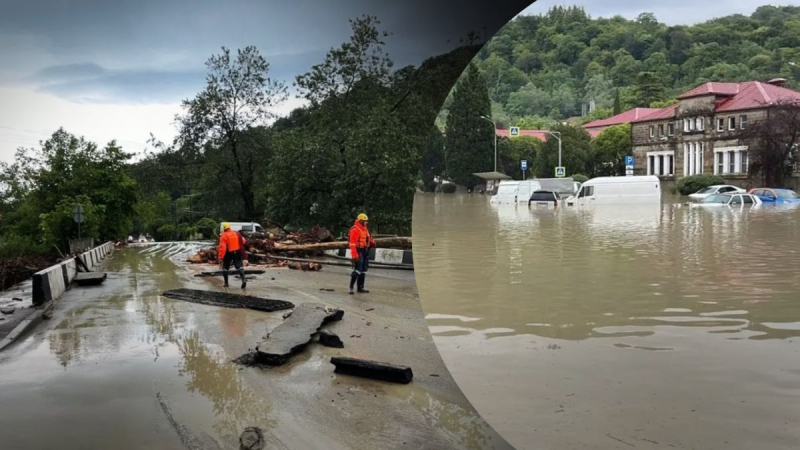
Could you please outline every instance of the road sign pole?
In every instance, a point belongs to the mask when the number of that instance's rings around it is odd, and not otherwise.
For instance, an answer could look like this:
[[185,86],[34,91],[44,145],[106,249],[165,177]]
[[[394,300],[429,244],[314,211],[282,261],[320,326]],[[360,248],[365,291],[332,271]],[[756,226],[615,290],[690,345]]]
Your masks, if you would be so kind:
[[558,166],[561,167],[562,167],[562,141],[561,136],[559,136],[558,143],[559,149],[559,153]]

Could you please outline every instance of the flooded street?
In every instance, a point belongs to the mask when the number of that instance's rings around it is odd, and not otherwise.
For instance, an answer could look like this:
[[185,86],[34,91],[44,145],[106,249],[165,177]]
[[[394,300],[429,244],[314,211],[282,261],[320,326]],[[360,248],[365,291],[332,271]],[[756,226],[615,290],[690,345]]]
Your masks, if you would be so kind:
[[455,380],[485,419],[517,449],[679,448],[684,449],[800,449],[800,209],[765,207],[747,211],[724,208],[709,210],[691,208],[665,196],[662,206],[548,210],[531,210],[526,206],[492,206],[483,195],[416,195],[413,220],[417,286],[436,343]]
[[[369,271],[370,298],[347,295],[348,267],[327,266],[320,273],[271,268],[248,283],[248,293],[300,303],[321,302],[345,310],[343,321],[324,326],[342,337],[345,349],[329,348],[313,343],[284,366],[267,369],[240,366],[230,361],[254,347],[265,335],[283,321],[283,313],[223,308],[167,299],[160,295],[166,290],[180,288],[221,290],[222,280],[193,277],[210,266],[190,266],[181,262],[198,249],[198,244],[168,243],[153,246],[115,250],[104,268],[110,278],[100,287],[70,289],[57,303],[54,317],[0,355],[0,448],[7,449],[239,449],[238,439],[245,427],[256,426],[263,428],[268,449],[320,448],[335,449],[386,448],[467,449],[510,448],[476,413],[449,375],[432,342],[419,305],[412,272],[380,270]],[[329,358],[338,355],[380,360],[412,366],[415,377],[411,384],[399,385],[334,374]]]

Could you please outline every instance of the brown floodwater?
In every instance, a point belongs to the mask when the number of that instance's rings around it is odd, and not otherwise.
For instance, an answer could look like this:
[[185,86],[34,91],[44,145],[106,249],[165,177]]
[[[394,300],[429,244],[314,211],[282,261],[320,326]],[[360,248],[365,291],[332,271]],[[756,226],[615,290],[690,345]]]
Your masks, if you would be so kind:
[[511,205],[490,205],[485,195],[416,195],[413,226],[417,286],[438,349],[459,386],[486,420],[516,448],[557,449],[590,448],[783,449],[800,448],[800,208],[765,206],[750,210],[692,208],[669,196],[653,207],[619,207],[543,210]]

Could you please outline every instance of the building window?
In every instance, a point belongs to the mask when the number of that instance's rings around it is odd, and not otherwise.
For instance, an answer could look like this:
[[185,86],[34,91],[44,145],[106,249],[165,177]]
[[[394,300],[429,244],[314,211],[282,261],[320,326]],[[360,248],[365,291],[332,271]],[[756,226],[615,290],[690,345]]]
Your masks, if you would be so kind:
[[663,124],[659,124],[658,126],[658,130],[659,136],[660,137],[664,136],[664,126]]
[[729,130],[735,130],[736,128],[736,119],[735,117],[731,117],[727,120],[729,120]]
[[698,143],[694,142],[685,144],[684,149],[684,175],[694,175],[703,173],[703,143]]
[[668,136],[674,136],[675,132],[675,126],[674,122],[670,122],[667,128]]
[[662,177],[665,173],[664,172],[664,159],[665,161],[664,155],[658,155],[658,175]]
[[668,155],[668,172],[667,172],[670,176],[674,175],[674,153],[673,155],[672,153]]
[[717,121],[717,132],[721,132],[724,131],[724,119],[722,118],[718,118]]
[[656,152],[647,152],[647,175],[666,176],[670,176],[674,175],[674,153],[670,151],[660,151]]
[[740,129],[744,129],[747,127],[748,123],[748,119],[747,115],[741,115],[740,118]]
[[654,136],[654,127],[655,126],[651,125],[649,127],[649,135],[652,139]]
[[721,152],[716,152],[716,157],[717,161],[715,174],[723,174],[724,170],[724,164],[723,160],[724,154]]
[[654,175],[655,169],[655,157],[651,155],[648,155],[648,175]]
[[690,131],[689,126],[689,119],[684,119],[683,124],[683,130],[684,132],[688,132]]
[[728,164],[729,168],[728,173],[732,174],[738,172],[736,171],[735,158],[735,152],[731,151],[729,152],[728,153]]
[[704,119],[702,118],[696,118],[695,121],[695,128],[700,131],[704,130]]
[[740,168],[741,166],[740,172],[744,174],[748,174],[749,167],[748,152],[746,151],[740,151]]

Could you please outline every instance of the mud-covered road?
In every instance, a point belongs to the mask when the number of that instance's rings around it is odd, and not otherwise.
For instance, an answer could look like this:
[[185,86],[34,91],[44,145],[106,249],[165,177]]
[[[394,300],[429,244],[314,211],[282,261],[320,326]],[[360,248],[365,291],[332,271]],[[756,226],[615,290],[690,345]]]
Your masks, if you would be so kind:
[[[367,279],[371,294],[347,296],[348,268],[327,265],[320,273],[271,268],[248,283],[247,293],[294,302],[320,302],[345,310],[344,320],[324,326],[340,335],[346,348],[328,348],[314,343],[284,366],[270,369],[243,367],[230,361],[254,347],[268,332],[282,322],[283,314],[209,306],[164,298],[160,294],[169,289],[182,288],[222,290],[221,279],[193,277],[208,266],[195,267],[179,262],[198,248],[192,244],[165,244],[116,250],[105,264],[109,279],[102,286],[70,289],[56,305],[55,315],[0,356],[0,449],[238,449],[238,437],[246,427],[257,426],[264,430],[267,448],[385,449],[511,448],[478,416],[450,377],[431,339],[418,299],[412,272],[373,270]],[[400,385],[333,374],[330,356],[353,356],[412,366],[415,378],[411,384]]]

